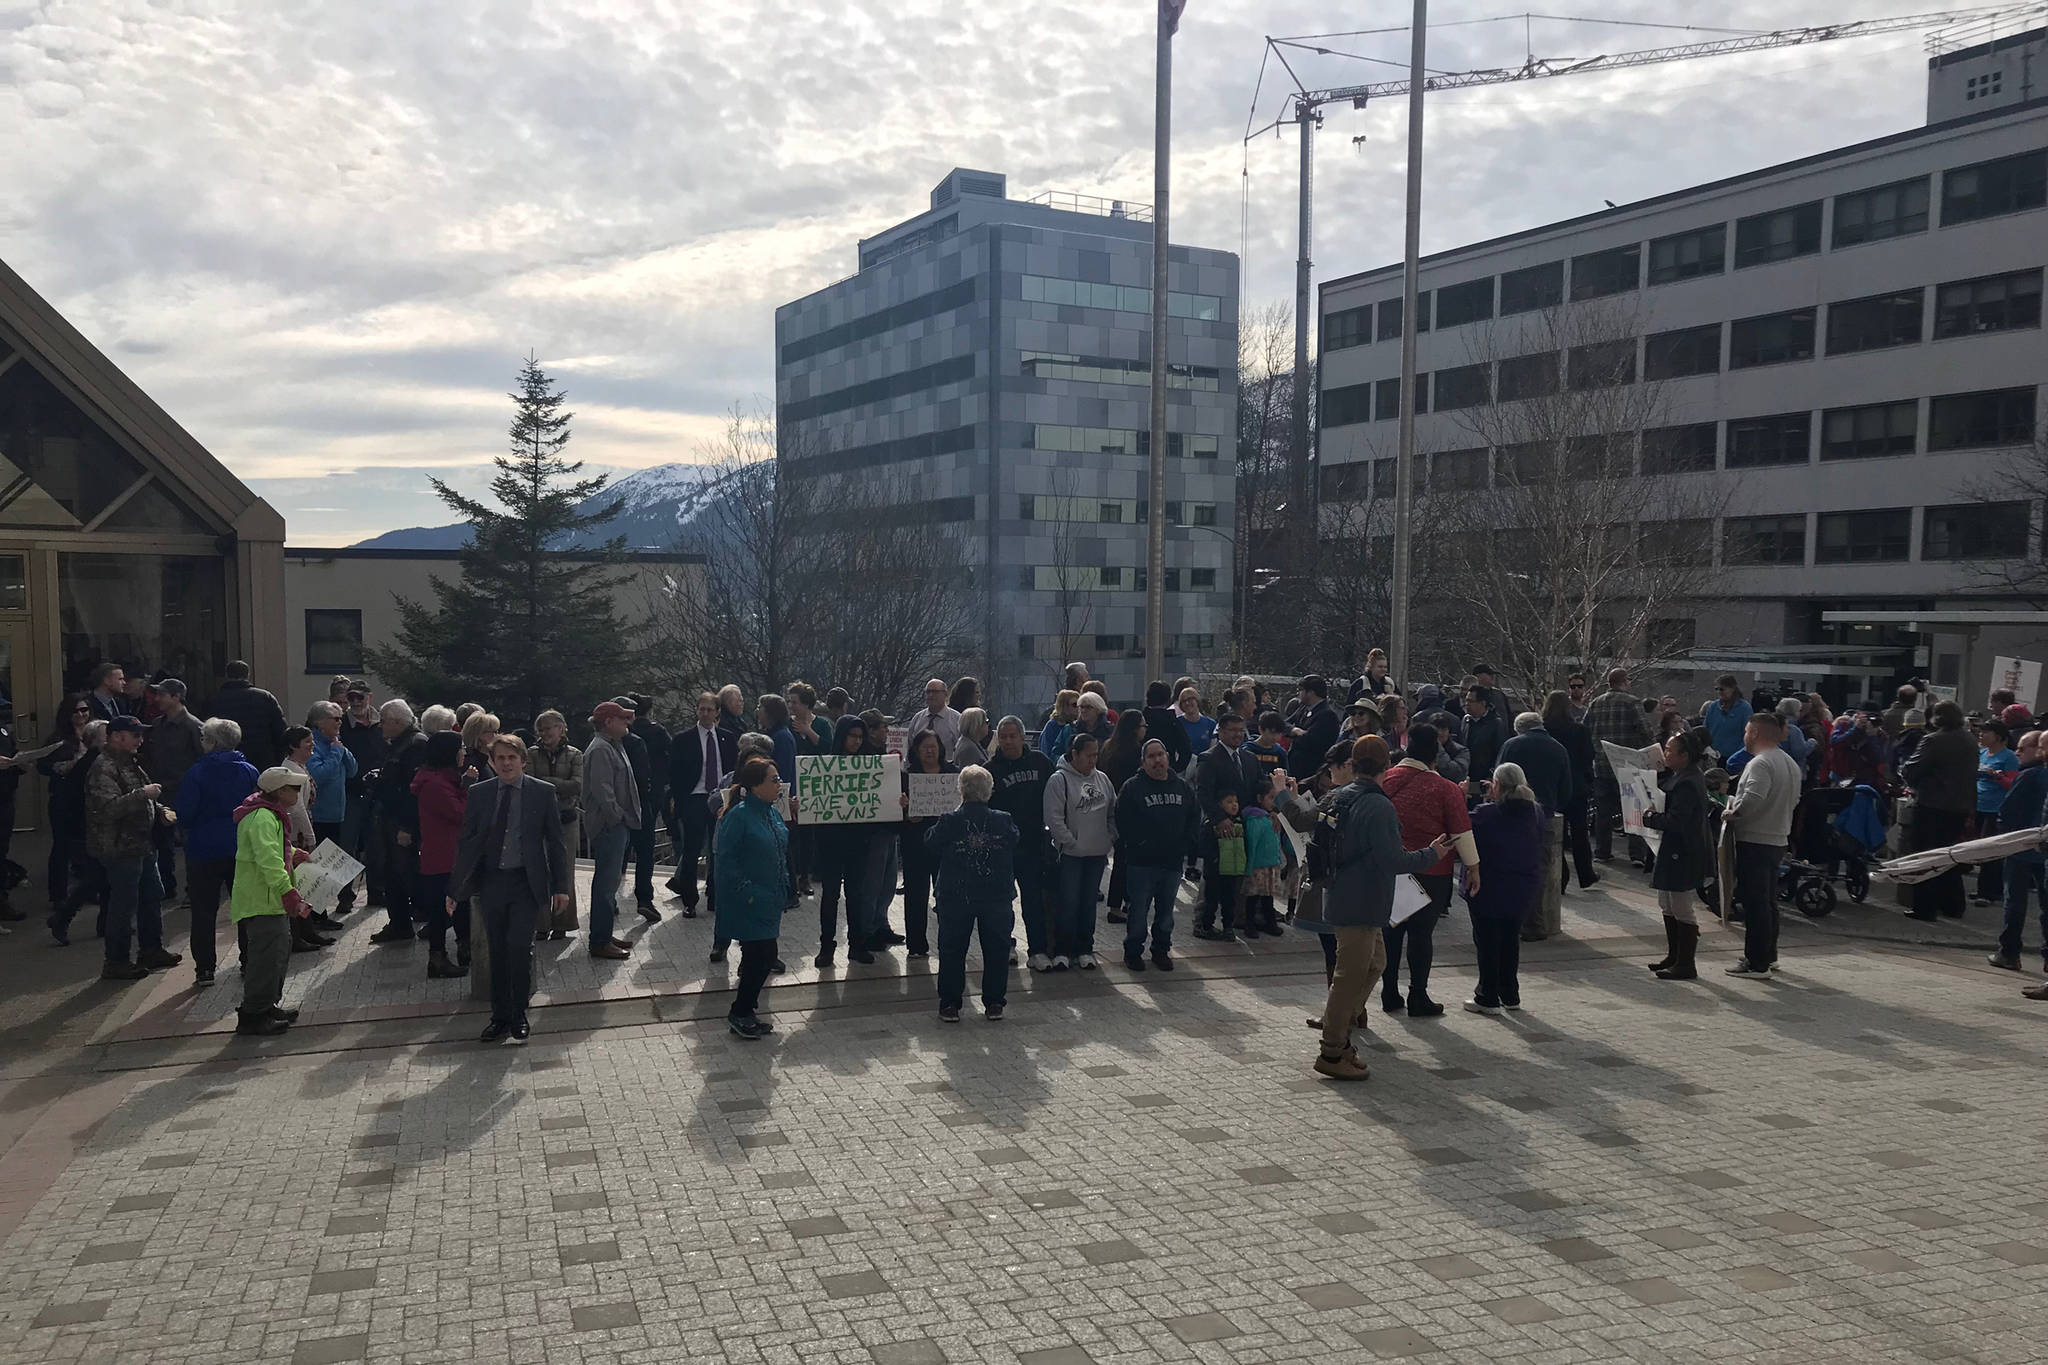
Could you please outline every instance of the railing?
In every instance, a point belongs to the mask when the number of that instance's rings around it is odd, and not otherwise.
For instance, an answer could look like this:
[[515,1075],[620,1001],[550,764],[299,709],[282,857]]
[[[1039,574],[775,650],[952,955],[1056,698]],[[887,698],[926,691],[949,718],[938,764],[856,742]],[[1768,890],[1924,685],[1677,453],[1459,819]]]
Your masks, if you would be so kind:
[[1152,222],[1152,206],[1119,199],[1111,199],[1062,191],[1044,191],[1023,201],[1065,211],[1090,214],[1139,222]]

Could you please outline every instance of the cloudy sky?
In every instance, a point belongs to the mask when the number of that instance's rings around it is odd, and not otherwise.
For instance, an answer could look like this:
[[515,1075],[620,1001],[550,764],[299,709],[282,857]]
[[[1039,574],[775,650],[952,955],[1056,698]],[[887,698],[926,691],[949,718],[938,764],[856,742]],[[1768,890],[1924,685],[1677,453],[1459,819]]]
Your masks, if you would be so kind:
[[[424,486],[428,470],[467,484],[501,445],[517,359],[531,347],[570,390],[581,455],[619,471],[694,457],[730,408],[772,395],[772,308],[852,272],[855,242],[922,208],[929,187],[955,164],[1007,172],[1013,196],[1054,189],[1151,199],[1150,0],[447,0],[280,6],[272,0],[0,0],[0,255],[285,515],[295,543],[344,543],[397,526],[448,521]],[[1915,125],[1923,119],[1923,40],[1907,32],[1819,47],[1447,95],[1431,104],[1424,250],[1438,249]],[[1399,24],[1409,7],[1394,0],[1191,0],[1177,48],[1175,240],[1244,251],[1248,303],[1291,294],[1295,151],[1292,133],[1242,144],[1265,36]],[[1399,253],[1405,114],[1394,101],[1373,110],[1332,109],[1319,146],[1317,277],[1385,264]],[[1920,11],[1925,0],[1744,0],[1676,6],[1657,0],[1602,0],[1585,8],[1604,17],[1752,29]],[[1520,63],[1523,23],[1467,23],[1501,12],[1499,0],[1438,0],[1431,66],[1446,71]],[[1656,28],[1537,24],[1537,53],[1573,57],[1690,40]],[[1296,54],[1296,69],[1312,86],[1388,77],[1388,65]],[[1395,33],[1330,42],[1348,52],[1405,61],[1406,37]],[[1258,123],[1278,111],[1271,68]]]

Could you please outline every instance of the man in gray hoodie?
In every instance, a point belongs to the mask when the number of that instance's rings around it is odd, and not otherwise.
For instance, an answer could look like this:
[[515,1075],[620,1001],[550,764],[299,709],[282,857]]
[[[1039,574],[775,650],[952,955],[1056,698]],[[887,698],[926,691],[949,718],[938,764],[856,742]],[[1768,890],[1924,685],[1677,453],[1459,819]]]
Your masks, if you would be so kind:
[[1052,928],[1053,970],[1096,968],[1093,946],[1097,903],[1107,859],[1115,840],[1113,783],[1099,769],[1100,741],[1083,731],[1077,735],[1044,789],[1045,823],[1059,857],[1057,910]]

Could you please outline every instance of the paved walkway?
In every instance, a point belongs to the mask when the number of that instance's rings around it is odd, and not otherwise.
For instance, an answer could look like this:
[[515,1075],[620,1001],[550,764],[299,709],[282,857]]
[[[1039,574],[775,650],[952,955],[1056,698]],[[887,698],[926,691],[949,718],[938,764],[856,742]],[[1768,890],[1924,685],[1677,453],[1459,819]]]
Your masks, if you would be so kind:
[[[1322,974],[1312,939],[1191,947],[1180,973],[1027,975],[1004,1023],[937,1024],[929,982],[892,965],[798,973],[769,993],[781,1034],[748,1046],[720,1029],[725,977],[703,971],[704,922],[664,921],[622,972],[599,979],[579,952],[555,965],[528,1049],[479,1048],[460,984],[426,983],[417,951],[348,944],[294,968],[291,998],[341,1016],[268,1043],[222,1036],[217,1005],[179,970],[141,988],[56,985],[70,1013],[40,1030],[9,1014],[0,1162],[0,1361],[391,1361],[1080,1362],[1381,1360],[1842,1362],[2048,1359],[2048,1201],[2029,1179],[2048,1120],[2036,1010],[1971,951],[1851,938],[1860,914],[1887,939],[1897,913],[1876,908],[1787,927],[1784,980],[1761,984],[1722,977],[1734,936],[1710,931],[1702,983],[1659,984],[1641,969],[1653,927],[1640,882],[1624,873],[1568,904],[1570,937],[1531,952],[1519,1018],[1372,1019],[1369,1083],[1344,1088],[1307,1072]],[[20,935],[0,945],[9,977],[91,959],[91,939],[63,952]],[[1470,953],[1460,918],[1445,927],[1438,998],[1470,991]],[[811,944],[799,914],[784,956]]]

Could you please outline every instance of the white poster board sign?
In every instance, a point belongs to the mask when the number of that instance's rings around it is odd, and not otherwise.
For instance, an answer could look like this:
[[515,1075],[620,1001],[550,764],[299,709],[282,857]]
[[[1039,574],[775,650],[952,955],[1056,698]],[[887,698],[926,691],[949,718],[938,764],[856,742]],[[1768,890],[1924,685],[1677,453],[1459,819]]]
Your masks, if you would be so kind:
[[2039,661],[2025,660],[2012,657],[1998,656],[1993,661],[1989,691],[2005,689],[2014,692],[2017,701],[2032,712],[2037,702],[2043,664]]
[[892,725],[888,727],[885,744],[885,752],[901,757],[906,754],[908,741],[908,724]]
[[909,818],[924,819],[940,816],[960,808],[959,774],[947,773],[934,774],[910,773],[908,779],[910,805],[907,812]]
[[294,873],[294,885],[313,912],[332,913],[337,905],[341,891],[351,884],[363,871],[363,865],[351,857],[331,840],[322,840]]
[[1602,748],[1617,781],[1625,833],[1642,839],[1654,854],[1661,849],[1661,834],[1645,825],[1643,816],[1650,811],[1662,811],[1665,798],[1657,783],[1657,773],[1662,767],[1660,750],[1654,745],[1641,749],[1629,749],[1603,741]]
[[894,754],[870,755],[798,755],[797,760],[797,822],[808,825],[855,824],[898,822],[902,819],[900,757]]

